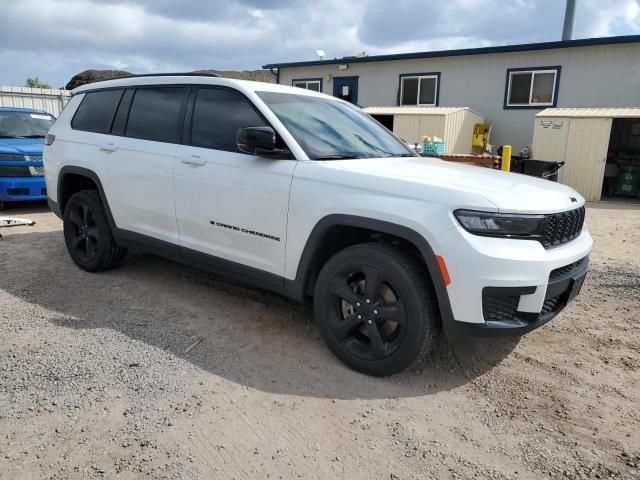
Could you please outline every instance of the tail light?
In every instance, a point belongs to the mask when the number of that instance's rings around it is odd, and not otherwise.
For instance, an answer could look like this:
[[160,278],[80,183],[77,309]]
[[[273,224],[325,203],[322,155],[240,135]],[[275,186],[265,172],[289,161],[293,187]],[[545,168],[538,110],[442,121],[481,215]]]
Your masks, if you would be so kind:
[[51,134],[47,134],[45,138],[45,145],[47,145],[48,146],[53,144],[55,140],[55,135]]

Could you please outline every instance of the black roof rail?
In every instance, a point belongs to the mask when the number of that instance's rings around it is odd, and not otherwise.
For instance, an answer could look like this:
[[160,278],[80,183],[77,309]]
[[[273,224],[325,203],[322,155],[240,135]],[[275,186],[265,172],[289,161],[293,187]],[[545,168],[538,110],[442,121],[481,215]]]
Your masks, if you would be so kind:
[[220,77],[220,75],[213,73],[209,73],[201,72],[203,73],[191,72],[177,72],[175,73],[158,73],[140,74],[136,74],[99,79],[86,84],[87,85],[95,83],[113,80],[126,79],[136,78],[153,77],[185,76],[202,77]]

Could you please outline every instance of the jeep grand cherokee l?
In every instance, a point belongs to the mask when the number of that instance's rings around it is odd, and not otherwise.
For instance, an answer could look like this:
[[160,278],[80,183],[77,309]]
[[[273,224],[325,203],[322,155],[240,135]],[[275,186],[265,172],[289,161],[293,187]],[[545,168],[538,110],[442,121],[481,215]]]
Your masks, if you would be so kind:
[[80,86],[48,135],[44,157],[50,207],[64,220],[64,236],[70,256],[79,267],[91,272],[112,268],[123,259],[129,246],[141,246],[152,252],[239,279],[299,300],[312,299],[317,326],[331,351],[351,368],[373,375],[390,375],[409,366],[428,350],[439,326],[449,336],[520,335],[551,320],[580,291],[593,241],[584,225],[584,199],[571,188],[536,178],[416,156],[403,142],[354,105],[319,93],[288,86],[197,76],[132,77]]

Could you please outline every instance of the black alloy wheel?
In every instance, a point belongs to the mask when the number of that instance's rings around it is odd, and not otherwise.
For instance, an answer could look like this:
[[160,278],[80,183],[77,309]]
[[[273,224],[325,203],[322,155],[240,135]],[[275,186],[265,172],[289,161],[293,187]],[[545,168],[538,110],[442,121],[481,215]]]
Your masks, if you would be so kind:
[[355,370],[375,376],[391,375],[405,369],[422,356],[430,347],[439,323],[427,269],[419,259],[395,246],[378,243],[367,243],[350,246],[340,251],[327,261],[318,275],[314,289],[314,316],[321,334],[332,352],[347,365]]

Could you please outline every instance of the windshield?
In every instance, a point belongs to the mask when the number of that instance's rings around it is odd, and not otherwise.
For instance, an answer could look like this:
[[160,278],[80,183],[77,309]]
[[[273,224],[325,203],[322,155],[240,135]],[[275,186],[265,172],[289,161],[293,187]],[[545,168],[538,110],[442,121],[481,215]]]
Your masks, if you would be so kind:
[[17,111],[0,111],[0,137],[7,138],[12,138],[29,137],[33,138],[46,136],[49,129],[53,124],[55,120],[54,116],[44,113],[16,112]]
[[256,92],[279,119],[306,153],[310,159],[323,160],[354,158],[369,158],[403,156],[414,156],[411,150],[379,123],[357,108],[339,101],[311,96],[269,92]]

